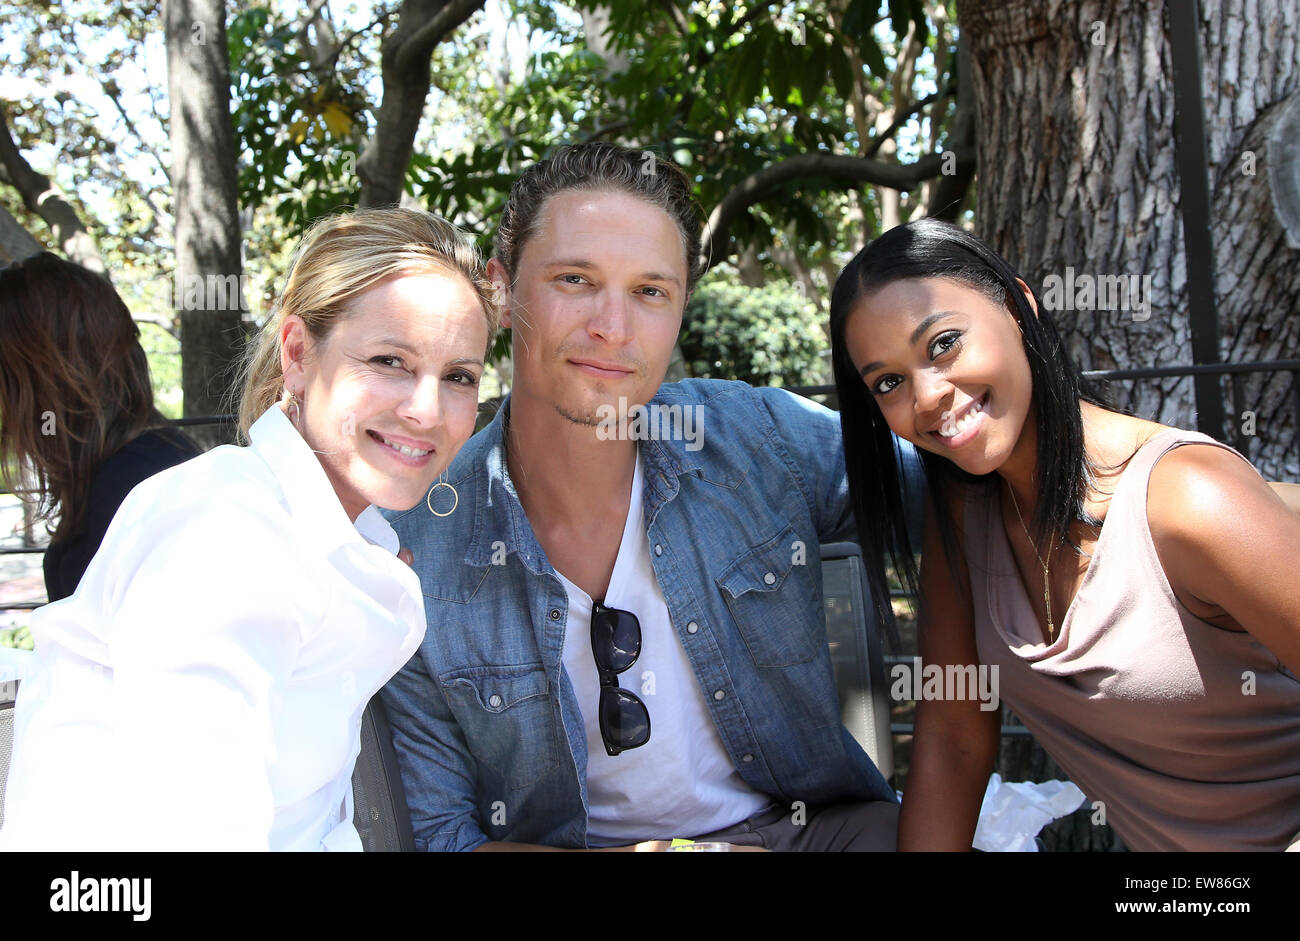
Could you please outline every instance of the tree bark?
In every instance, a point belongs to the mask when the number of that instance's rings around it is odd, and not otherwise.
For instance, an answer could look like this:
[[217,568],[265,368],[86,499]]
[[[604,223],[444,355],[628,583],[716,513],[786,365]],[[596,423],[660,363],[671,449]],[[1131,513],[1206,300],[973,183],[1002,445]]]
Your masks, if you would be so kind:
[[383,44],[382,63],[383,101],[377,112],[374,136],[366,145],[357,163],[357,172],[362,184],[360,206],[367,207],[398,205],[401,196],[406,170],[412,156],[414,142],[431,85],[430,56],[437,45],[485,4],[485,0],[403,0],[396,29]]
[[[979,233],[1037,287],[1050,275],[1149,276],[1149,320],[1130,310],[1055,310],[1054,314],[1070,349],[1086,370],[1192,363],[1174,119],[1174,95],[1165,5],[1123,0],[960,0],[958,22],[971,45],[972,77],[978,112],[979,191],[976,218]],[[1270,188],[1270,175],[1286,173],[1296,151],[1268,142],[1282,103],[1300,88],[1300,10],[1290,0],[1200,0],[1200,33],[1221,358],[1236,362],[1291,357],[1300,346],[1300,320],[1292,314],[1300,300],[1300,252],[1288,241],[1282,205]],[[1246,445],[1256,466],[1269,479],[1299,478],[1292,376],[1262,376],[1237,380],[1222,440]],[[1196,427],[1192,382],[1186,379],[1113,383],[1114,401],[1144,417],[1183,427]],[[1242,437],[1243,410],[1253,412],[1255,438]]]
[[[163,10],[168,63],[169,123],[176,232],[176,256],[173,301],[181,316],[183,413],[188,417],[221,414],[246,337],[245,300],[241,287],[241,235],[237,207],[236,157],[230,107],[225,0],[165,0]],[[195,432],[208,443],[229,439],[229,430],[205,426]]]
[[44,247],[4,208],[0,207],[0,265],[4,265],[27,258],[40,253]]

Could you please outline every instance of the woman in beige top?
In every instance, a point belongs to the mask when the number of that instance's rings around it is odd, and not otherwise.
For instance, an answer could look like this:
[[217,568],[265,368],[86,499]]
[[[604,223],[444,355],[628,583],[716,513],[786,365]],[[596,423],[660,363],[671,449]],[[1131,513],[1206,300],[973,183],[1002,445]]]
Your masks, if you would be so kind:
[[[831,334],[850,483],[876,597],[887,598],[883,563],[887,552],[913,587],[917,578],[894,469],[892,432],[920,448],[931,488],[920,575],[920,650],[925,664],[994,667],[1000,695],[1133,849],[1300,849],[1300,548],[1300,520],[1240,455],[1208,438],[1110,411],[1084,388],[1046,309],[1010,266],[966,231],[930,219],[890,230],[857,256],[840,276],[831,301]],[[899,849],[969,849],[999,738],[999,713],[955,688],[918,702],[914,751],[900,818]]]

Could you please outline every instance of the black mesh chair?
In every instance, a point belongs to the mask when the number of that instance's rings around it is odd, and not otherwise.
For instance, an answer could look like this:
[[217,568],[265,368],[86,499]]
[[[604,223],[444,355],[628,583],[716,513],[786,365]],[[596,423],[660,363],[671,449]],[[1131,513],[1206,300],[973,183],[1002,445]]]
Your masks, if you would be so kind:
[[386,713],[377,694],[369,703],[363,714],[361,733],[361,747],[352,778],[354,805],[354,822],[365,852],[413,852],[415,848],[412,828]]

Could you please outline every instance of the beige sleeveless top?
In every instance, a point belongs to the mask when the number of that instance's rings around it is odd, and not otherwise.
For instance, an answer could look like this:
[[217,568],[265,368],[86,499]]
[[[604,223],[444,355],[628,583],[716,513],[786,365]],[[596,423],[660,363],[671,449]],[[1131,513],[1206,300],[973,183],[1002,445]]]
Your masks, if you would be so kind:
[[1000,514],[1000,494],[967,502],[964,541],[971,576],[977,646],[981,663],[998,666],[1000,696],[1092,802],[1102,801],[1107,820],[1132,850],[1282,850],[1300,841],[1300,681],[1251,635],[1215,627],[1190,612],[1174,597],[1151,538],[1146,512],[1147,484],[1156,461],[1168,451],[1187,443],[1219,444],[1203,434],[1170,429],[1155,435],[1136,453],[1119,479],[1087,572],[1051,646],[1047,646],[1017,570]]

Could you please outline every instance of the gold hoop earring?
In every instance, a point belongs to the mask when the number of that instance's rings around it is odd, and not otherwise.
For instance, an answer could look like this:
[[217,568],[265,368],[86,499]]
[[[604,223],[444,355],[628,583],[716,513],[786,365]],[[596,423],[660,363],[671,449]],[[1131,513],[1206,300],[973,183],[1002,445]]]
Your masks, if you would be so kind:
[[[442,518],[448,517],[454,512],[458,505],[459,500],[458,493],[455,487],[441,478],[445,475],[440,475],[440,479],[429,491],[426,497],[426,504],[432,515]],[[434,509],[431,502],[432,494],[438,489],[444,487],[450,489],[453,495],[453,505],[450,510],[443,512],[439,512]]]
[[292,424],[297,428],[299,423],[300,413],[299,401],[295,393],[289,390],[288,395],[288,407],[287,405],[288,416]]

